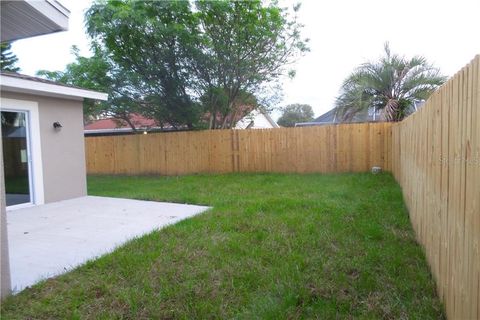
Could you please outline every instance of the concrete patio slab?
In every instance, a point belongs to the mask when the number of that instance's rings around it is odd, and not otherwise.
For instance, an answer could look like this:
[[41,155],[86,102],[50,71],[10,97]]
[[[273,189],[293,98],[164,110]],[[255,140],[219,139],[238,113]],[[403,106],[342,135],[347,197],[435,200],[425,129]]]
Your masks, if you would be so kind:
[[203,212],[210,207],[104,197],[87,196],[80,198],[20,209],[7,211],[8,236],[12,285],[13,291],[17,292],[43,279],[57,275],[70,270],[91,259],[112,251],[113,249],[131,239]]

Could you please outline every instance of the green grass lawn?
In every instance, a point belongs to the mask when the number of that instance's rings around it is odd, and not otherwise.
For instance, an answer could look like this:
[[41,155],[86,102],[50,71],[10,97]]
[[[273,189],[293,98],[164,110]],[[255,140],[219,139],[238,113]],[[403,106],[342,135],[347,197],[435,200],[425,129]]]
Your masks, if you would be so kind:
[[56,278],[45,281],[6,300],[2,305],[2,319],[44,319],[57,318],[80,319],[110,319],[114,318],[137,319],[313,319],[443,319],[444,315],[422,249],[417,245],[399,187],[390,175],[352,174],[334,175],[230,174],[174,177],[88,177],[89,194],[95,195],[178,202],[214,206],[210,211],[130,242],[112,253]]
[[29,194],[29,181],[28,176],[20,176],[18,177],[7,177],[5,180],[5,191],[6,193],[15,194]]

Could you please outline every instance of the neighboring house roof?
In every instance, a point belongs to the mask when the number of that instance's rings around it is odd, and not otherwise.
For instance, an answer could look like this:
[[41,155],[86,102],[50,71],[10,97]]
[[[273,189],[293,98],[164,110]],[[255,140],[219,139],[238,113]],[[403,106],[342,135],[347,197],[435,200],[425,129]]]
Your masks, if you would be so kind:
[[296,123],[295,125],[296,127],[309,126],[322,125],[335,123],[337,122],[336,115],[336,110],[337,109],[333,108],[315,119],[312,121],[308,122]]
[[64,31],[68,29],[68,19],[71,12],[55,0],[39,0],[31,1],[27,0],[5,1],[0,1],[0,37],[2,42],[10,42],[16,40],[60,31]]
[[[367,110],[363,110],[355,114],[351,120],[347,122],[350,123],[374,122],[383,121],[384,120],[379,109],[370,108]],[[327,112],[310,122],[298,123],[294,126],[310,126],[331,124],[343,122],[336,116],[336,109],[334,108]],[[412,104],[406,111],[407,115],[412,114],[424,105],[425,101],[414,100]]]
[[279,126],[270,116],[267,112],[262,109],[257,109],[252,111],[244,117],[238,121],[234,129],[260,129],[275,128],[279,128]]
[[8,72],[0,72],[0,90],[3,91],[15,92],[40,95],[78,100],[82,100],[85,98],[107,101],[108,95],[104,93],[63,84],[40,78],[16,73]]
[[[324,125],[337,123],[341,123],[336,114],[336,109],[334,108],[313,120],[313,121],[301,123],[296,123],[295,127],[296,126],[300,127],[301,126],[307,126]],[[373,122],[378,121],[381,119],[379,110],[368,109],[370,110],[364,110],[354,115],[351,121],[347,121],[350,123]]]
[[334,123],[337,121],[336,116],[336,110],[335,108],[323,114],[312,121],[310,122],[321,123]]
[[[131,133],[134,131],[126,121],[116,118],[110,117],[108,118],[94,120],[88,123],[84,127],[84,131],[85,135],[103,135],[126,134]],[[277,128],[280,126],[264,111],[260,111],[254,110],[246,116],[238,121],[238,122],[234,129],[254,129]],[[154,119],[151,119],[136,113],[132,113],[130,116],[130,120],[137,130],[142,131],[171,131],[175,129],[169,125],[160,127]]]
[[[84,126],[84,131],[85,135],[102,135],[125,134],[132,133],[133,130],[129,124],[124,120],[110,117],[108,118],[94,120]],[[134,125],[136,130],[151,131],[159,131],[163,130],[167,131],[172,130],[172,126],[166,126],[160,127],[154,119],[151,119],[135,113],[131,113],[130,116],[130,122]]]
[[[85,130],[91,130],[110,129],[131,128],[129,124],[125,121],[120,119],[112,118],[106,118],[104,119],[95,120],[84,126]],[[147,118],[138,114],[130,114],[130,120],[136,128],[141,128],[157,126],[155,120]]]

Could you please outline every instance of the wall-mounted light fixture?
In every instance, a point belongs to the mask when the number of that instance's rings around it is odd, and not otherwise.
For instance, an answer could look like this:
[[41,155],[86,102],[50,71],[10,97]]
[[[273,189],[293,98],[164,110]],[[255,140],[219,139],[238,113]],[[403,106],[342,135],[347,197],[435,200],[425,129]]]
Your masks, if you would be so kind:
[[62,127],[62,125],[58,122],[54,122],[53,125],[53,129],[54,127],[55,131],[60,131]]

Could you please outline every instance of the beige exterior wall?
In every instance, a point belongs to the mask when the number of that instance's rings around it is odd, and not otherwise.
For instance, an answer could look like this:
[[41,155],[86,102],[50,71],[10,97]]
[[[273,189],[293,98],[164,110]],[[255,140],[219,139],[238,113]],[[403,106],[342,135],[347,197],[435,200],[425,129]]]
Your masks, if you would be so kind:
[[[44,197],[45,203],[79,197],[86,195],[86,177],[84,143],[83,128],[83,104],[81,100],[73,100],[1,91],[2,98],[31,101],[38,102],[43,173]],[[59,121],[63,126],[60,131],[54,130],[53,123]]]

